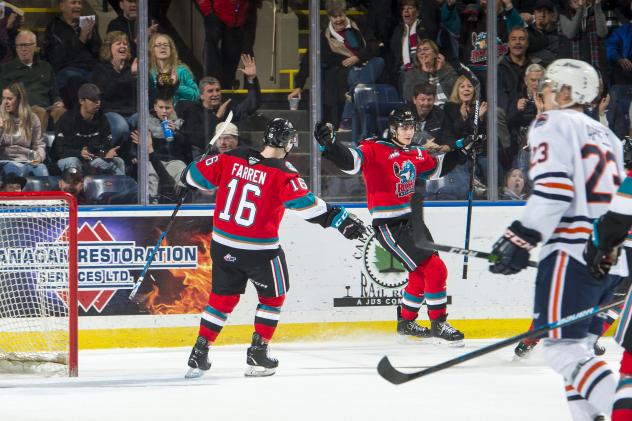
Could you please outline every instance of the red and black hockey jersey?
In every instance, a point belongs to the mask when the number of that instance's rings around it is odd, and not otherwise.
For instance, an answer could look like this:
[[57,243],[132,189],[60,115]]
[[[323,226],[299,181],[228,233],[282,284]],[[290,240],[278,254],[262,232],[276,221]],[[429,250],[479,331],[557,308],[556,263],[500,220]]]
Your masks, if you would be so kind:
[[427,152],[423,147],[411,145],[407,148],[402,148],[389,141],[379,140],[368,140],[361,143],[358,147],[348,148],[336,143],[325,152],[324,156],[334,162],[340,169],[349,174],[354,174],[361,171],[365,182],[367,194],[367,206],[373,218],[373,226],[386,223],[396,218],[406,218],[411,211],[411,197],[414,192],[417,179],[426,180],[439,178],[452,169],[460,160],[456,151],[434,157]]
[[279,247],[278,229],[286,208],[293,210],[311,222],[323,223],[321,216],[327,215],[328,207],[326,203],[309,191],[308,187],[294,166],[286,160],[265,158],[257,151],[247,148],[238,148],[227,153],[210,157],[190,165],[186,181],[190,186],[204,190],[212,190],[217,188],[216,199],[216,206],[213,219],[213,240],[226,246],[247,250],[258,250],[275,249]]

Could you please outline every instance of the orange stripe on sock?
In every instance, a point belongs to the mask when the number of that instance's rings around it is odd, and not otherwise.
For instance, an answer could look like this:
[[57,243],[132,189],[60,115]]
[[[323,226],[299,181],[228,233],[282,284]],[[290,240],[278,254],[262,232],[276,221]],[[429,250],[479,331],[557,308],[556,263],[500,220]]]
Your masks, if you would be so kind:
[[587,370],[579,384],[577,388],[577,390],[581,392],[582,394],[581,390],[584,388],[583,387],[588,380],[589,376],[594,373],[597,369],[607,364],[606,363],[605,361],[599,360],[591,367]]

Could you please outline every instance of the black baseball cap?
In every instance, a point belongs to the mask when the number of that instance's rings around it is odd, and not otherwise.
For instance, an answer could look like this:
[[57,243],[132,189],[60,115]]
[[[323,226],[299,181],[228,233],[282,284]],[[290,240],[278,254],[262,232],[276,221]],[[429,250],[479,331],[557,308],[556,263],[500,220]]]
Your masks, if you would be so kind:
[[534,10],[542,9],[544,8],[548,9],[553,12],[555,12],[555,5],[549,0],[539,0],[534,8]]
[[100,99],[101,93],[100,89],[95,84],[89,83],[85,83],[79,88],[78,93],[78,99],[83,99],[96,100]]
[[4,174],[2,177],[2,186],[6,186],[8,184],[19,184],[22,190],[24,188],[27,183],[27,179],[14,173],[7,173],[9,174]]
[[76,184],[83,181],[84,177],[82,173],[79,168],[73,167],[69,167],[64,170],[62,175],[62,179],[65,183],[70,184]]

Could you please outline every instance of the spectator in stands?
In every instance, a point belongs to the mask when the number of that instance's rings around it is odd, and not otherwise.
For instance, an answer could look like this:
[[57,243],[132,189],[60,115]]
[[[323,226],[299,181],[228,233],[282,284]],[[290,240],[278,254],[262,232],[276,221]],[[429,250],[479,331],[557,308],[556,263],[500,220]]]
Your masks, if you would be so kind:
[[[518,92],[510,99],[507,112],[507,118],[509,131],[512,140],[510,156],[513,157],[512,167],[520,169],[525,175],[528,171],[529,165],[529,150],[527,144],[527,136],[529,127],[531,123],[535,118],[539,111],[537,107],[537,87],[539,82],[544,76],[545,68],[538,64],[531,64],[525,69],[524,82],[519,85]],[[536,17],[538,13],[536,8]]]
[[[127,35],[132,60],[137,57],[137,46],[136,42],[137,34],[136,23],[138,15],[137,14],[137,0],[119,0],[120,14],[108,24],[107,33],[116,31],[120,31]],[[152,23],[149,28],[149,35],[152,35],[156,33],[158,29],[158,23]]]
[[547,66],[558,57],[559,49],[559,36],[557,28],[557,16],[554,5],[551,0],[538,0],[533,13],[533,22],[527,27],[529,44],[527,51],[530,57],[540,59],[543,66]]
[[459,38],[463,46],[460,49],[462,63],[474,72],[481,84],[481,93],[485,94],[486,84],[487,54],[488,46],[495,44],[499,55],[507,52],[506,44],[509,31],[514,27],[523,25],[523,21],[519,13],[513,6],[512,0],[505,0],[497,1],[497,34],[500,44],[487,40],[486,26],[487,22],[487,0],[480,0],[478,4],[470,4],[465,7],[462,14],[459,14],[459,7],[454,6],[441,9],[445,14],[443,19],[446,24],[453,31],[459,28],[460,33]]
[[613,31],[606,41],[607,57],[612,70],[611,75],[611,84],[632,84],[632,24],[629,20],[618,28]]
[[165,34],[155,34],[150,38],[149,45],[150,63],[149,61],[150,79],[150,97],[152,101],[159,87],[164,87],[171,86],[175,87],[173,100],[174,104],[181,100],[196,100],[199,96],[199,91],[194,77],[189,68],[184,64],[179,61],[178,53],[172,38]]
[[[191,153],[191,147],[187,140],[180,132],[183,120],[178,118],[173,105],[173,90],[171,87],[159,89],[153,103],[153,108],[148,122],[152,140],[154,152],[169,175],[168,184],[160,184],[160,176],[150,161],[148,186],[151,201],[155,203],[160,196],[164,197],[175,191],[175,184],[179,182],[180,175],[192,158]],[[171,136],[165,132],[163,124],[167,124],[171,132]]]
[[506,111],[509,107],[509,102],[511,98],[515,97],[523,81],[526,68],[533,62],[526,55],[528,44],[528,34],[527,29],[521,26],[513,27],[508,36],[508,52],[500,58],[498,65],[498,101],[497,106]]
[[424,39],[419,42],[414,60],[415,61],[414,68],[404,74],[403,98],[408,99],[413,97],[415,87],[419,84],[425,83],[429,83],[436,88],[435,100],[437,105],[441,106],[446,102],[452,90],[458,75],[451,65],[445,62],[444,57],[439,53],[439,49],[434,41],[428,39]]
[[601,6],[601,0],[569,0],[566,8],[562,9],[559,17],[561,30],[559,58],[571,58],[586,61],[597,69],[604,70],[607,62],[606,57],[604,40],[607,36],[608,32],[605,15]]
[[404,75],[414,68],[417,48],[420,41],[426,39],[435,39],[426,29],[425,22],[429,16],[425,16],[419,17],[417,0],[403,0],[400,4],[400,13],[401,21],[394,29],[390,42],[390,52],[389,71],[396,82],[401,94],[404,83]]
[[109,122],[100,109],[101,99],[101,92],[97,86],[88,82],[80,87],[78,94],[79,106],[65,113],[57,124],[56,136],[53,145],[53,156],[57,161],[58,168],[62,172],[70,167],[74,167],[83,172],[84,168],[96,174],[104,174],[125,175],[125,163],[118,155],[119,146],[112,146],[112,140]]
[[198,101],[182,101],[177,104],[176,109],[177,115],[181,117],[184,121],[182,133],[189,141],[193,149],[193,157],[198,156],[204,151],[217,124],[225,119],[229,112],[233,111],[233,122],[237,123],[254,114],[261,104],[261,90],[259,84],[255,59],[247,55],[242,55],[243,68],[238,69],[244,74],[248,91],[245,99],[234,105],[231,99],[223,100],[221,91],[222,87],[220,81],[213,77],[204,77],[199,84],[200,96]]
[[11,47],[13,43],[12,40],[14,38],[21,21],[21,17],[10,7],[6,3],[2,2],[2,8],[0,11],[0,63],[4,63],[10,61],[14,56],[14,51]]
[[325,68],[323,74],[323,103],[325,111],[325,119],[332,122],[337,127],[341,126],[344,130],[350,130],[354,111],[351,98],[355,86],[360,83],[367,84],[373,84],[381,74],[384,68],[384,60],[378,56],[378,44],[369,30],[361,32],[357,24],[346,16],[346,2],[342,0],[327,0],[326,7],[329,20],[328,27],[321,33],[321,63]]
[[[473,134],[475,130],[474,125],[475,103],[477,98],[473,83],[466,76],[459,76],[455,84],[449,99],[444,106],[444,111],[447,119],[451,124],[455,139],[464,138]],[[484,137],[478,141],[479,152],[476,163],[476,170],[475,172],[477,180],[485,180],[487,172],[486,162],[487,160],[484,138],[486,134],[486,120],[487,102],[481,101],[479,105],[479,114],[478,131],[479,135]],[[461,199],[465,198],[469,185],[469,162],[468,164],[459,166],[453,170],[452,177],[458,181],[454,184],[461,185],[461,189],[455,194],[456,198]]]
[[417,118],[417,125],[413,140],[416,144],[424,146],[431,153],[445,153],[450,151],[456,139],[451,128],[451,123],[446,120],[444,112],[440,107],[436,105],[436,86],[428,83],[423,83],[415,86],[412,98],[412,108]]
[[92,82],[103,92],[101,99],[101,111],[104,112],[110,126],[112,137],[112,144],[119,147],[128,141],[130,132],[137,124],[138,117],[136,95],[138,64],[137,58],[130,62],[131,57],[128,38],[123,32],[115,31],[107,34],[104,40],[101,51],[101,61],[94,69],[91,78]]
[[2,176],[2,183],[0,191],[5,192],[21,192],[24,188],[27,183],[27,179],[14,173],[9,173]]
[[515,168],[507,172],[504,178],[504,181],[500,198],[502,200],[525,200],[528,196],[525,173],[521,169]]
[[235,73],[242,53],[252,54],[252,51],[242,49],[247,30],[246,25],[254,23],[246,21],[250,12],[256,13],[254,2],[246,0],[195,0],[204,16],[205,38],[205,74],[219,79],[222,85],[231,90],[235,85]]
[[[80,19],[83,7],[83,0],[58,0],[61,15],[54,18],[47,26],[44,37],[44,53],[55,71],[57,84],[60,89],[64,89],[71,79],[76,78],[71,84],[71,89],[87,81],[94,66],[98,63],[101,41],[95,19],[84,19],[80,26]],[[71,108],[72,104],[66,103],[67,108]],[[75,98],[69,98],[69,102],[74,102]],[[75,92],[68,92],[69,96]]]
[[18,33],[15,42],[17,57],[11,61],[0,66],[0,86],[7,86],[14,81],[20,81],[25,87],[32,110],[40,119],[42,134],[47,131],[50,116],[55,124],[66,110],[59,94],[53,69],[49,63],[35,56],[35,51],[37,47],[37,37],[32,31],[23,30]]
[[220,130],[224,130],[221,136],[217,140],[214,149],[216,150],[211,152],[213,153],[222,154],[234,149],[239,146],[239,135],[237,126],[231,123],[221,122],[216,127],[215,134],[217,134]]
[[84,192],[84,176],[82,172],[79,168],[70,166],[64,170],[59,181],[59,190],[72,194],[76,199],[78,204],[89,204]]
[[22,176],[26,175],[47,176],[49,172],[43,162],[46,156],[45,146],[43,140],[39,118],[33,113],[29,105],[26,91],[21,82],[13,82],[2,90],[2,102],[0,108],[0,163],[4,174],[14,173]]
[[295,86],[292,91],[288,95],[288,100],[295,98],[301,98],[302,91],[304,90],[306,81],[309,76],[309,69],[310,55],[308,51],[307,53],[302,55],[299,65],[299,72],[295,74],[294,82]]

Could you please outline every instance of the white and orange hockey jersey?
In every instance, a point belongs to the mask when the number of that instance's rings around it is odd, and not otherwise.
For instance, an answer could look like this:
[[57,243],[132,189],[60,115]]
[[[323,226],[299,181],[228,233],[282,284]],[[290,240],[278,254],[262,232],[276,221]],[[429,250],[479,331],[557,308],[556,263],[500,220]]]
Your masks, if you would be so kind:
[[606,212],[621,182],[625,177],[621,142],[611,130],[584,114],[573,110],[553,110],[539,115],[531,125],[528,140],[531,153],[529,176],[533,184],[533,191],[525,207],[520,221],[525,227],[539,231],[543,238],[540,261],[556,250],[564,250],[578,261],[583,263],[582,251],[591,232],[593,221]]

